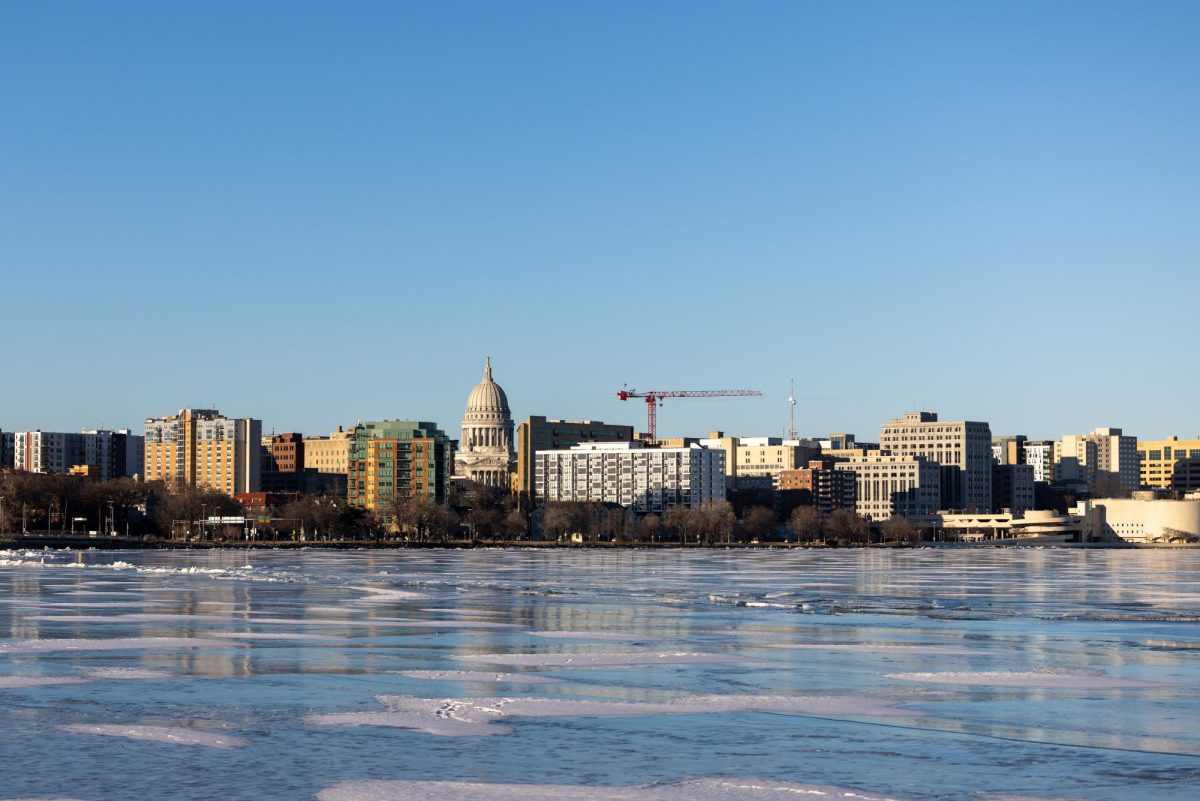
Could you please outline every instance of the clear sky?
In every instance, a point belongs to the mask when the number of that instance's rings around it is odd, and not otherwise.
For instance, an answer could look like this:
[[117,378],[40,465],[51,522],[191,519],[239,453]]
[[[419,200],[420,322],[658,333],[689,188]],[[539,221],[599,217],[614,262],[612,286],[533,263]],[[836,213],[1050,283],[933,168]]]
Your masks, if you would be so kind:
[[614,398],[623,382],[640,389],[761,388],[764,398],[668,401],[660,414],[660,433],[778,435],[786,428],[788,379],[797,380],[797,427],[807,435],[846,430],[874,440],[882,422],[915,407],[992,423],[993,431],[1048,437],[1110,425],[1144,437],[1200,434],[1197,303],[1200,238],[1200,4],[1193,2],[561,2],[4,2],[0,2],[0,315],[4,336],[0,428],[141,427],[143,419],[191,406],[262,418],[266,430],[314,432],[378,417],[432,419],[454,433],[487,354],[519,420],[530,414],[644,424],[644,404]]

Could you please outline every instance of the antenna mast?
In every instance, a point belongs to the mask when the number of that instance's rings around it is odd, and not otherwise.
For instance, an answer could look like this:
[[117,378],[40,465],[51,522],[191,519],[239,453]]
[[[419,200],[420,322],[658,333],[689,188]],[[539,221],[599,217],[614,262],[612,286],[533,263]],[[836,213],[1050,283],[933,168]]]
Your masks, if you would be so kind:
[[795,413],[796,399],[794,393],[794,379],[790,379],[790,388],[788,400],[790,417],[788,433],[788,439],[796,440],[798,437],[795,427]]

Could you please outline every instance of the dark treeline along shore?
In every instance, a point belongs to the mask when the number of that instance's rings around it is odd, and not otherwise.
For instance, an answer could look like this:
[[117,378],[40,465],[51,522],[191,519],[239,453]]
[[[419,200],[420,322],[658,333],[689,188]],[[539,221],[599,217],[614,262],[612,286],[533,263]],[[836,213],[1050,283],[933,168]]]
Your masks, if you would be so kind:
[[19,546],[84,547],[458,547],[509,545],[537,547],[641,546],[656,547],[904,546],[921,543],[918,529],[900,516],[874,527],[850,510],[834,510],[825,516],[809,505],[782,505],[768,493],[736,492],[730,500],[695,508],[674,507],[661,514],[635,515],[614,504],[558,502],[534,508],[525,497],[507,495],[485,486],[470,486],[459,506],[439,504],[425,498],[396,497],[376,512],[354,506],[343,496],[322,495],[290,497],[278,506],[248,507],[228,495],[207,489],[122,478],[100,483],[81,476],[11,472],[0,476],[0,543]]

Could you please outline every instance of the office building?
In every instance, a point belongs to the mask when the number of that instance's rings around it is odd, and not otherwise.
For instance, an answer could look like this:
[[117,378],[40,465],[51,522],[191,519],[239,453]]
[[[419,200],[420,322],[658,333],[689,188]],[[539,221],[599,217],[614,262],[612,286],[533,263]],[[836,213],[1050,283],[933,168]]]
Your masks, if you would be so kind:
[[1188,492],[1200,489],[1200,438],[1185,440],[1172,436],[1164,440],[1142,441],[1137,442],[1137,454],[1139,465],[1139,481],[1141,486],[1160,489],[1167,489]]
[[1124,435],[1120,428],[1098,428],[1089,434],[1065,436],[1055,443],[1055,483],[1060,485],[1077,484],[1086,484],[1087,490],[1105,494],[1119,490],[1127,492],[1135,490],[1139,487],[1139,469],[1136,437]]
[[388,512],[397,499],[423,497],[441,503],[447,501],[454,462],[454,442],[432,422],[384,420],[358,424],[351,432],[349,456],[348,499],[351,504],[365,509]]
[[350,444],[353,434],[340,426],[328,436],[303,438],[303,463],[305,470],[314,470],[320,473],[347,475],[349,471],[349,454]]
[[918,456],[940,465],[940,510],[973,512],[989,510],[992,500],[992,439],[989,425],[985,422],[959,421],[939,421],[937,413],[929,412],[911,412],[886,424],[881,428],[880,447],[882,451],[899,456]]
[[11,432],[0,431],[0,470],[9,469],[13,469],[14,465],[14,434]]
[[218,410],[198,409],[184,409],[174,415],[147,419],[145,425],[144,466],[146,481],[161,481],[171,485],[204,487],[233,496],[240,493],[260,491],[261,465],[261,421],[250,418],[226,418]]
[[725,452],[696,445],[685,448],[664,448],[646,447],[640,442],[617,443],[584,443],[567,450],[540,451],[535,456],[535,497],[541,502],[584,501],[613,503],[642,512],[660,513],[675,507],[697,508],[725,498]]
[[917,455],[896,455],[877,451],[833,463],[835,469],[853,473],[856,484],[856,498],[855,509],[858,514],[874,521],[883,521],[895,515],[908,516],[933,514],[938,511],[942,495],[940,481],[943,472],[938,463]]
[[1035,507],[1035,491],[1034,470],[1032,466],[1027,464],[995,464],[993,468],[993,495],[992,508],[997,511],[1006,510],[1013,515],[1019,516]]
[[532,493],[534,488],[535,457],[538,452],[552,450],[566,450],[583,443],[592,442],[631,442],[634,438],[634,431],[632,426],[605,423],[601,421],[570,421],[547,418],[543,416],[530,416],[516,428],[517,451],[517,467],[516,492]]

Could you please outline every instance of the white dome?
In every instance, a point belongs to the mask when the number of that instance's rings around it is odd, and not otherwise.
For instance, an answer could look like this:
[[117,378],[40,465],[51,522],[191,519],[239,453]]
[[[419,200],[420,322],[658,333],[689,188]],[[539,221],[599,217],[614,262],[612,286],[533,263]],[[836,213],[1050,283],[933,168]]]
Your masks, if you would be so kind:
[[466,413],[469,418],[472,413],[499,413],[506,417],[510,414],[508,402],[505,392],[492,378],[492,373],[490,363],[490,356],[486,359],[484,375],[482,381],[476,385],[469,395],[466,407]]
[[472,390],[468,398],[461,429],[462,434],[456,459],[457,473],[482,484],[508,489],[509,475],[515,463],[513,424],[506,394],[493,379],[489,356],[485,362],[483,378]]

